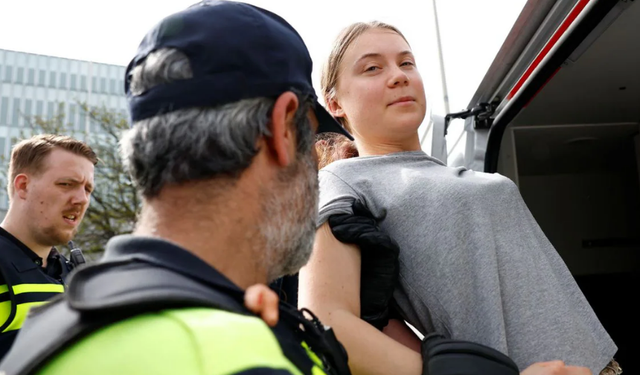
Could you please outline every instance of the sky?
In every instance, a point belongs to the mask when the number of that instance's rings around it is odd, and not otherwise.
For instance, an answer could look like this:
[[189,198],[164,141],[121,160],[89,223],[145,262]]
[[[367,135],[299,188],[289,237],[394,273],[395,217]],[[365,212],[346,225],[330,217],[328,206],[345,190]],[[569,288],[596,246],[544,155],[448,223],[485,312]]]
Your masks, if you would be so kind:
[[[193,4],[196,0],[112,0],[106,1],[84,0],[0,0],[0,49],[5,49],[127,66],[146,32],[164,17]],[[390,1],[368,0],[250,0],[244,1],[265,8],[282,16],[296,28],[309,48],[314,64],[313,80],[318,91],[321,66],[328,55],[333,41],[341,29],[354,22],[377,20],[393,24],[405,34],[413,50],[424,81],[431,112],[444,115],[444,110],[432,4],[431,0],[398,0]],[[524,5],[526,0],[437,0],[437,6],[447,85],[452,113],[466,107]]]

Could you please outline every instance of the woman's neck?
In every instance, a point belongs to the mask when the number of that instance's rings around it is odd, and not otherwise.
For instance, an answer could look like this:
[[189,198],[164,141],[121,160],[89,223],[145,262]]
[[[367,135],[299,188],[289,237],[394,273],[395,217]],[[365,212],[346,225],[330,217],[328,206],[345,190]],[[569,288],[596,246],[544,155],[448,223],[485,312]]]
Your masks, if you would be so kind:
[[417,132],[413,135],[405,139],[392,140],[386,139],[364,139],[356,135],[356,144],[359,156],[370,156],[383,155],[400,152],[414,151],[418,151],[422,150]]

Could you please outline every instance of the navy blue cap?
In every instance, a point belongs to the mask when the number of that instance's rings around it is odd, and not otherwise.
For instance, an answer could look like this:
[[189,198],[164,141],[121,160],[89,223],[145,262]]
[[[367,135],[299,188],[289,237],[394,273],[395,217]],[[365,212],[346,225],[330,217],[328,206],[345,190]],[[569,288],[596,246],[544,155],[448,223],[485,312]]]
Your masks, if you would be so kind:
[[[248,4],[229,1],[202,1],[182,11],[166,17],[148,33],[140,44],[136,55],[126,68],[125,87],[132,123],[158,115],[181,109],[197,107],[211,107],[256,97],[276,97],[285,92],[293,90],[312,97],[315,105],[314,110],[319,123],[318,133],[325,132],[339,133],[353,139],[349,134],[318,102],[311,80],[312,60],[302,39],[292,26],[276,14]],[[173,48],[188,56],[193,74],[192,78],[155,86],[140,95],[133,95],[130,91],[130,74],[133,68],[145,60],[149,54],[163,48]]]

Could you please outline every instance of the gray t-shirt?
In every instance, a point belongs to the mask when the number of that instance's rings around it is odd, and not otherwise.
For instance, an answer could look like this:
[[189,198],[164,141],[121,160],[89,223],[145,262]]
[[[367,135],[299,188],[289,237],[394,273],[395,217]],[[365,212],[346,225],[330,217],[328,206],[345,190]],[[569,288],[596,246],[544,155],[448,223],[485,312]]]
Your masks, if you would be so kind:
[[449,337],[477,342],[494,348],[510,356],[522,370],[535,362],[562,359],[566,364],[587,366],[597,375],[613,357],[617,349],[578,287],[565,264],[534,219],[513,182],[502,175],[475,172],[461,167],[448,167],[420,150],[379,156],[361,157],[335,162],[319,171],[320,195],[318,226],[322,225],[332,214],[351,213],[354,200],[362,201],[377,219],[381,227],[396,240],[400,247],[400,285],[393,295],[408,321],[423,333],[437,331]]

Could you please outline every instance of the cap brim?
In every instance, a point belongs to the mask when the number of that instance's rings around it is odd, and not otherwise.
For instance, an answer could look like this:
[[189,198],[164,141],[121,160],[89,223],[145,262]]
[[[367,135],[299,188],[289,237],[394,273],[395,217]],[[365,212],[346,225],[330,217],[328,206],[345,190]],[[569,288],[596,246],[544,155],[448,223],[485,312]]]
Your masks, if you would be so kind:
[[320,103],[316,102],[315,109],[314,111],[319,125],[318,124],[317,134],[324,133],[337,133],[346,136],[349,140],[354,140],[352,136],[344,128]]

